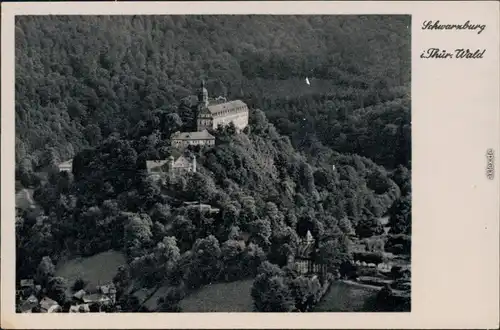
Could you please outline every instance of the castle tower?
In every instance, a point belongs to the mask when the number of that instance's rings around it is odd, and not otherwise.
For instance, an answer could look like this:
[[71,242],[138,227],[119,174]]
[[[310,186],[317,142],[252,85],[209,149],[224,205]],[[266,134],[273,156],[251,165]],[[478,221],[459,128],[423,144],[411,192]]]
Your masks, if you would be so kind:
[[202,108],[207,107],[209,102],[208,99],[208,92],[205,86],[205,81],[203,80],[202,79],[201,84],[198,93],[198,104],[200,108]]
[[169,162],[169,174],[173,177],[175,175],[174,170],[174,161],[175,161],[173,156],[171,156],[167,159],[169,160],[168,164]]
[[196,173],[197,169],[197,164],[196,155],[193,155],[192,158],[192,172],[195,173]]
[[310,231],[311,230],[308,230],[306,236],[306,241],[308,244],[312,244],[314,241],[314,239]]

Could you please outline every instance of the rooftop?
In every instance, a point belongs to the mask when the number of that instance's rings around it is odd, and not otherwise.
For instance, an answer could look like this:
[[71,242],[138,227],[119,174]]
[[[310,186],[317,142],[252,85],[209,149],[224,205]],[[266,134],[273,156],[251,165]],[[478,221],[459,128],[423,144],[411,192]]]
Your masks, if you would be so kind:
[[21,312],[25,313],[26,312],[30,312],[32,309],[38,305],[38,301],[36,300],[28,299],[21,304],[20,308]]
[[199,140],[214,139],[216,138],[207,131],[208,130],[204,130],[200,132],[177,132],[172,135],[171,139],[180,140]]
[[108,301],[111,299],[107,296],[99,293],[96,293],[92,294],[86,295],[82,298],[85,303],[89,303],[102,302]]
[[40,302],[40,307],[45,310],[49,311],[53,306],[58,306],[58,304],[57,302],[53,300],[48,297],[44,297]]
[[20,286],[23,287],[30,287],[34,286],[34,280],[32,279],[24,279],[20,280]]
[[82,289],[83,290],[80,290],[73,295],[76,299],[82,299],[85,294],[87,293]]
[[59,167],[72,166],[73,159],[69,159],[71,160],[68,160],[59,164]]
[[214,213],[218,213],[220,210],[220,209],[212,207],[212,206],[208,204],[196,203],[186,204],[190,202],[185,202],[186,207],[189,209],[194,209],[207,210]]
[[69,312],[72,313],[86,313],[90,312],[90,309],[88,304],[82,304],[80,305],[76,305],[70,306]]
[[114,284],[109,284],[105,285],[102,285],[100,288],[100,289],[103,294],[116,293],[116,290]]
[[227,102],[222,103],[210,104],[208,106],[208,110],[213,114],[217,113],[222,111],[229,110],[244,106],[246,107],[246,104],[240,100],[236,100]]

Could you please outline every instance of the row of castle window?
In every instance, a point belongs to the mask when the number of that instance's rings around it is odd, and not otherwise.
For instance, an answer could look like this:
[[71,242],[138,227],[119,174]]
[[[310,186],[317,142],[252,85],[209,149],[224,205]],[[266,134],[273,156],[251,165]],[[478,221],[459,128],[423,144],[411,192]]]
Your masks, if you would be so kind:
[[200,125],[211,125],[211,120],[200,120]]
[[243,106],[240,107],[231,109],[232,110],[226,110],[216,113],[216,116],[224,115],[230,113],[236,112],[240,112],[247,109],[247,107]]

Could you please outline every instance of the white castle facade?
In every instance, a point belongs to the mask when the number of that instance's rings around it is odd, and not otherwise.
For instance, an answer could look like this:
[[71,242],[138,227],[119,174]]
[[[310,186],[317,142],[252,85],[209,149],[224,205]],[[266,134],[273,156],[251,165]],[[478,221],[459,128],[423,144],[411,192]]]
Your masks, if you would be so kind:
[[204,81],[202,81],[198,94],[197,121],[197,131],[201,132],[208,129],[216,130],[219,125],[225,126],[232,122],[239,132],[248,126],[249,116],[249,110],[246,104],[240,100],[227,101],[223,98],[218,98],[214,100],[209,100],[207,90]]

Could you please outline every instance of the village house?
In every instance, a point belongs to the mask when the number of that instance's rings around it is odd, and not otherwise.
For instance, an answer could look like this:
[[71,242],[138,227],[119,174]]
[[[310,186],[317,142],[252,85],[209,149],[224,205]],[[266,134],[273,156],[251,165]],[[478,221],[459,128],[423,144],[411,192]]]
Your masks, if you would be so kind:
[[73,296],[73,299],[78,302],[79,302],[83,301],[83,297],[86,295],[86,291],[82,289],[82,290],[77,291]]
[[35,295],[30,295],[26,300],[22,302],[19,308],[21,313],[32,313],[33,309],[37,306],[38,306],[38,300]]
[[195,145],[204,146],[211,146],[215,145],[215,137],[206,130],[203,130],[195,132],[177,132],[171,135],[171,146],[181,150],[186,148],[189,146],[197,146]]
[[112,299],[108,296],[101,293],[92,293],[94,294],[85,295],[82,300],[84,304],[88,304],[90,306],[94,304],[98,304],[100,306],[109,306],[113,304],[113,303]]
[[205,82],[202,80],[198,95],[197,118],[197,130],[200,131],[211,129],[215,130],[220,125],[225,126],[232,122],[239,132],[248,126],[249,116],[249,110],[246,104],[240,100],[228,101],[222,97],[217,98],[214,100],[209,100],[207,89],[205,87]]
[[33,279],[24,279],[20,280],[20,287],[23,289],[29,288],[33,288],[33,290],[35,286],[34,281]]
[[54,313],[61,312],[62,310],[61,306],[55,301],[47,297],[44,297],[40,302],[40,311],[43,313]]
[[59,171],[61,172],[65,171],[71,173],[72,171],[72,167],[73,159],[66,161],[58,165]]
[[70,306],[69,311],[69,313],[89,313],[90,311],[90,309],[89,304],[81,304],[79,305],[74,305]]
[[97,286],[96,290],[91,291],[94,293],[89,293],[82,289],[77,292],[73,295],[73,304],[70,308],[70,312],[75,313],[82,313],[90,312],[92,308],[99,310],[103,306],[108,306],[112,305],[116,303],[116,289],[113,283]]
[[189,172],[196,172],[197,170],[196,156],[187,157],[187,156],[181,155],[177,157],[171,156],[167,160],[153,161],[146,161],[146,166],[148,173],[152,179],[156,181],[163,180],[166,178],[167,174],[173,177]]
[[181,155],[176,159],[172,156],[169,157],[169,163],[168,170],[173,176],[187,172],[191,172],[195,173],[197,170],[197,165],[196,156],[192,155],[194,156],[189,157]]
[[16,296],[20,299],[24,299],[29,296],[36,294],[41,290],[41,286],[39,285],[35,285],[34,280],[32,279],[24,279],[20,280],[19,285],[16,289]]
[[112,304],[116,303],[116,295],[117,291],[115,285],[111,283],[112,284],[108,284],[100,286],[99,289],[100,293],[110,298]]

